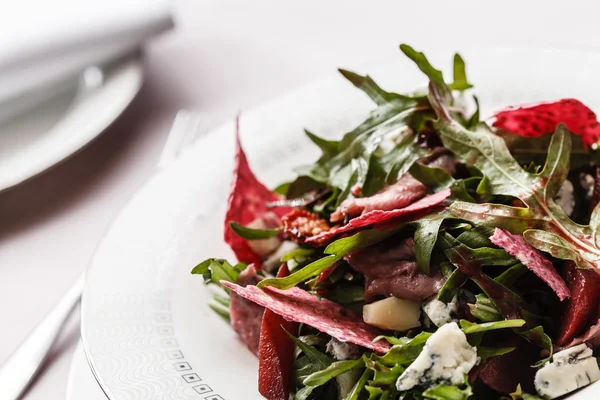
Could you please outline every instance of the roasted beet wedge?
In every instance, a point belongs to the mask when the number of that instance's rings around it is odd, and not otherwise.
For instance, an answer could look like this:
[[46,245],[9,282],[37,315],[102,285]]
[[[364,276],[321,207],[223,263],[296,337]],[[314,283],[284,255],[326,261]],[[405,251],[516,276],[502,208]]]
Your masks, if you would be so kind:
[[[287,321],[281,316],[267,309],[264,314],[262,321],[259,349],[259,391],[267,400],[288,400],[294,359],[294,352],[295,346],[293,342],[283,330],[295,335],[298,328],[298,323]],[[284,277],[289,275],[289,271],[285,263],[280,269],[276,277]]]
[[590,321],[596,317],[595,313],[600,303],[600,275],[596,272],[592,270],[578,269],[574,262],[569,261],[565,263],[563,274],[571,293],[571,298],[564,302],[561,323],[558,332],[557,344],[562,347],[585,330],[589,326],[590,322],[595,323],[596,321]]
[[473,371],[470,378],[474,380],[478,378],[491,388],[501,393],[506,394],[513,393],[520,383],[524,391],[531,393],[535,393],[533,382],[536,369],[529,367],[541,358],[538,348],[523,339],[520,339],[512,345],[518,347],[513,351],[504,355],[490,358],[483,363],[478,369]]

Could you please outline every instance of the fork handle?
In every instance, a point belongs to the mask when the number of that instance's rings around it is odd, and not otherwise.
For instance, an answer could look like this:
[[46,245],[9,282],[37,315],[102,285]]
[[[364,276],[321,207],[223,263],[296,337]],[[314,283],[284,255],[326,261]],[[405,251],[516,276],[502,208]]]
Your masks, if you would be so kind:
[[79,302],[83,289],[85,280],[83,274],[63,296],[55,307],[19,346],[0,368],[0,400],[16,400],[21,397],[45,360],[62,327],[71,313]]

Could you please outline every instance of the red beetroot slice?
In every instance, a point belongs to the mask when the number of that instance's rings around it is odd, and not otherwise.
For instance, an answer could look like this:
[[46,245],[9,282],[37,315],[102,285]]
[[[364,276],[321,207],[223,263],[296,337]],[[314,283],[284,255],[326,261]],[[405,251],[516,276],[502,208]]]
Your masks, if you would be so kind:
[[434,210],[436,206],[440,205],[450,194],[450,189],[445,189],[437,193],[426,197],[404,208],[387,211],[375,210],[362,215],[353,219],[347,224],[308,238],[305,243],[311,244],[315,244],[320,246],[325,244],[335,237],[347,232],[353,231],[367,226],[379,224],[385,224],[386,222],[419,213],[426,210]]
[[564,349],[576,346],[580,344],[584,343],[594,349],[600,347],[600,319],[598,319],[595,324],[588,329],[585,334],[572,340],[572,341],[565,345],[560,348]]
[[572,295],[570,299],[564,303],[563,316],[558,332],[558,338],[557,342],[559,346],[563,346],[573,339],[585,329],[590,319],[590,312],[597,309],[600,299],[600,277],[595,271],[580,269],[572,262],[570,261],[565,264],[565,278]]
[[224,240],[231,248],[239,261],[247,264],[254,263],[259,267],[262,263],[261,258],[249,245],[247,240],[236,235],[231,228],[229,222],[234,221],[242,225],[247,225],[270,211],[274,212],[280,218],[292,210],[288,207],[276,208],[272,210],[267,209],[266,203],[280,200],[279,196],[268,189],[259,181],[250,169],[247,158],[241,146],[239,132],[239,116],[236,122],[236,149],[235,164],[232,183],[225,220]]
[[539,349],[527,341],[520,339],[518,344],[512,344],[518,348],[507,354],[490,358],[482,363],[476,371],[477,377],[483,381],[486,385],[501,393],[508,394],[514,392],[517,386],[521,384],[523,390],[530,393],[535,391],[533,382],[536,369],[529,367],[540,359],[540,354]]
[[538,137],[553,132],[559,123],[564,123],[570,131],[581,137],[584,144],[590,146],[600,140],[600,125],[594,112],[578,100],[568,98],[557,101],[510,107],[500,111],[493,116],[492,126],[526,137]]
[[[258,383],[259,391],[267,400],[288,400],[293,368],[295,344],[282,329],[284,329],[294,335],[298,329],[298,323],[287,321],[281,316],[266,308],[263,316],[259,348],[259,379]],[[282,264],[276,277],[281,278],[289,275],[289,271],[286,264]]]
[[490,239],[494,244],[502,248],[520,261],[529,269],[533,272],[555,292],[561,301],[571,296],[569,289],[550,261],[544,257],[541,253],[526,242],[522,235],[516,235],[497,227]]
[[301,289],[294,287],[286,290],[282,290],[271,287],[266,287],[262,290],[255,286],[242,287],[229,282],[221,281],[221,283],[239,295],[260,305],[282,316],[287,320],[306,324],[343,342],[349,342],[375,351],[379,353],[385,353],[391,348],[388,342],[380,340],[374,343],[373,339],[382,334],[380,330],[366,324],[354,313],[340,305],[326,299],[320,299]]

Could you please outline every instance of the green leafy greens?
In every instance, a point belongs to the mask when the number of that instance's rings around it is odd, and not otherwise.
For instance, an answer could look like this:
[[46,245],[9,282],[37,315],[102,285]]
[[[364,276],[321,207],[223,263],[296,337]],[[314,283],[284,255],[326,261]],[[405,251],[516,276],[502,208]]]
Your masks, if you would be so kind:
[[432,78],[430,85],[430,100],[439,118],[434,124],[446,148],[450,149],[455,155],[478,168],[485,175],[477,189],[477,193],[510,196],[520,199],[524,206],[519,207],[487,203],[481,204],[457,201],[452,204],[451,211],[455,216],[481,225],[504,228],[514,233],[524,234],[524,238],[533,246],[558,258],[576,261],[580,268],[593,268],[600,260],[600,247],[595,238],[595,234],[598,230],[598,220],[591,220],[591,226],[584,226],[573,222],[553,200],[567,177],[570,161],[571,135],[563,124],[559,125],[552,136],[545,165],[540,173],[527,172],[513,157],[503,139],[493,134],[486,125],[480,124],[476,130],[470,131],[451,117],[445,100],[442,94],[443,90]]

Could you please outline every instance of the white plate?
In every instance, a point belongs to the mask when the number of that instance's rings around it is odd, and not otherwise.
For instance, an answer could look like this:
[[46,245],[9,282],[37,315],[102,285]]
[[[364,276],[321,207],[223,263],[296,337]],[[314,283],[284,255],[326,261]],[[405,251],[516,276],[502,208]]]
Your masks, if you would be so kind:
[[[82,307],[82,336],[86,352],[96,377],[111,399],[159,399],[252,400],[261,398],[256,390],[257,361],[226,324],[206,306],[211,295],[200,277],[189,275],[193,266],[208,257],[232,258],[232,253],[222,241],[222,223],[233,164],[234,124],[229,123],[207,136],[179,160],[153,177],[122,212],[101,244],[90,269]],[[243,115],[241,122],[242,140],[252,166],[260,179],[272,186],[293,176],[291,168],[314,160],[319,151],[304,137],[303,128],[328,137],[338,137],[363,119],[372,106],[365,96],[340,77],[316,83]],[[486,112],[510,104],[567,97],[576,97],[600,111],[600,97],[595,84],[600,64],[600,55],[548,50],[464,50],[469,73]],[[427,83],[414,65],[400,55],[397,61],[378,69],[367,71],[387,90],[410,91]],[[451,52],[428,52],[435,65],[450,65]],[[576,396],[580,398],[600,395],[600,386],[594,386]]]
[[108,400],[95,378],[87,362],[81,343],[79,343],[72,358],[67,385],[66,396],[66,400]]
[[64,82],[51,89],[13,101],[8,109],[6,103],[0,111],[0,191],[4,190],[20,183],[42,172],[73,154],[90,142],[106,129],[121,113],[131,101],[139,90],[143,77],[140,52],[136,52],[104,65],[89,67],[78,76]]

